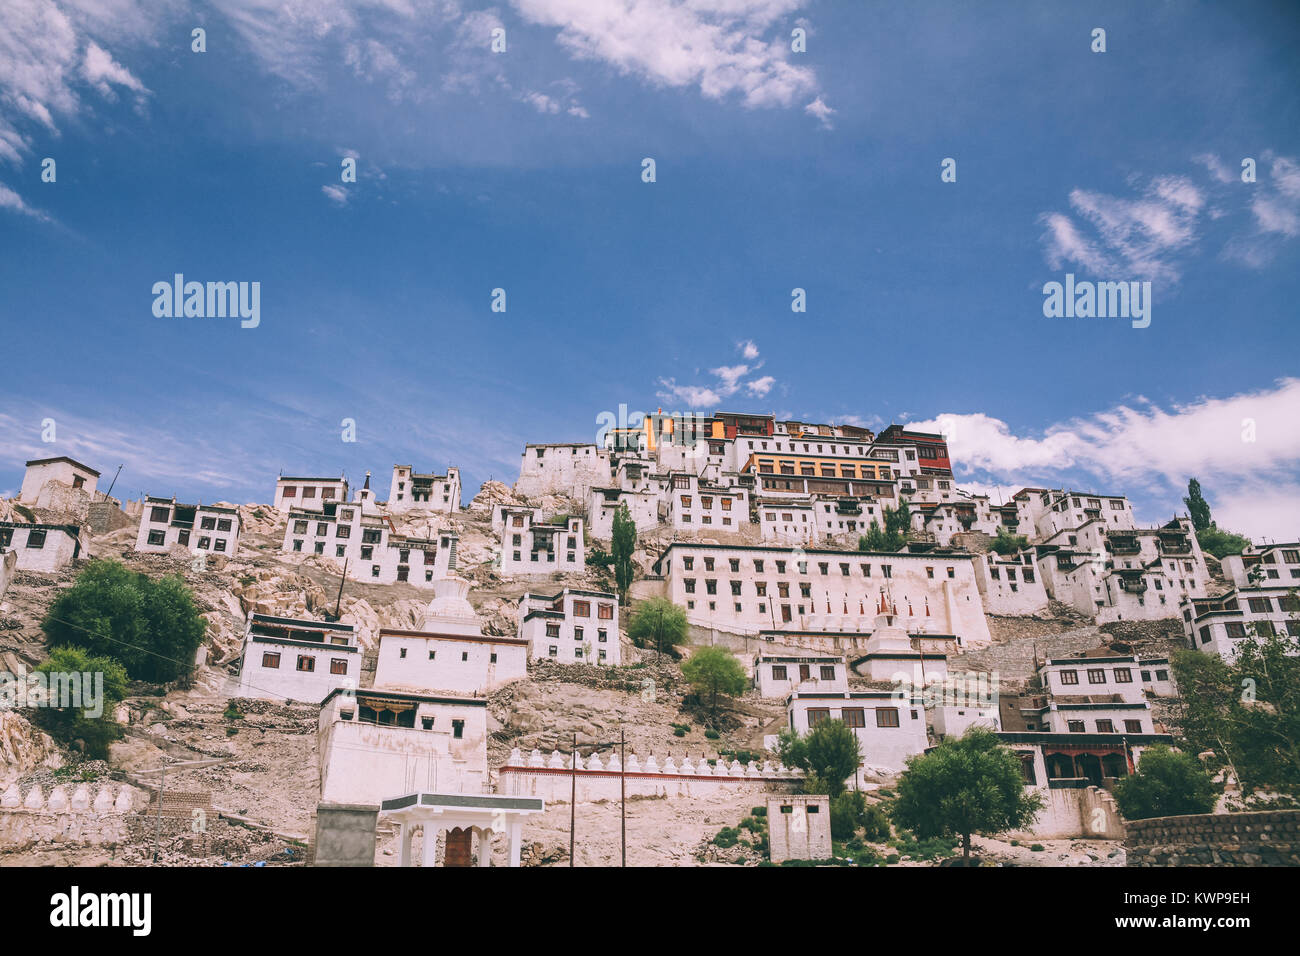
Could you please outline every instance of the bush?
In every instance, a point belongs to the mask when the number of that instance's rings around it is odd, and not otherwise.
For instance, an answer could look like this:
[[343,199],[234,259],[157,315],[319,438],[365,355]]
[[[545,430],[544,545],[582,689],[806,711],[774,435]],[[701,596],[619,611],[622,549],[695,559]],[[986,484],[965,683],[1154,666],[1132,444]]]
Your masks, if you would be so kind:
[[673,729],[674,736],[679,737],[684,737],[687,732],[686,728],[678,726]]
[[704,735],[707,739],[716,740],[720,738],[719,732],[711,728],[704,730]]
[[1030,846],[1031,852],[1043,852],[1045,849],[1042,844],[1035,843]]
[[1158,744],[1148,749],[1143,755],[1137,772],[1121,779],[1115,784],[1113,794],[1123,816],[1130,820],[1174,815],[1210,813],[1214,808],[1220,790],[1195,757]]
[[94,655],[115,659],[123,665],[129,678],[153,682],[166,682],[190,676],[197,649],[205,637],[207,624],[195,606],[192,593],[179,575],[166,576],[156,580],[111,561],[91,560],[82,571],[73,586],[58,596],[41,625],[51,645],[83,648]]
[[736,845],[739,841],[739,828],[724,827],[712,840],[713,844],[721,848],[728,848]]
[[818,722],[807,735],[801,737],[789,730],[782,732],[778,747],[781,758],[787,766],[797,767],[805,771],[805,793],[826,793],[833,798],[844,791],[844,780],[855,773],[860,763],[860,746],[855,732],[840,720],[825,719]]
[[674,646],[686,643],[688,627],[685,611],[668,599],[655,597],[637,602],[631,610],[628,620],[627,631],[629,639],[638,647],[654,649],[663,653],[676,654]]
[[751,809],[751,815],[758,817],[767,817],[767,810],[766,806],[758,806]]
[[854,836],[859,828],[865,825],[867,814],[865,798],[861,792],[846,790],[830,800],[831,828],[832,839],[848,840]]
[[47,675],[47,689],[52,696],[62,696],[63,689],[80,688],[81,699],[76,706],[56,707],[58,703],[75,703],[47,698],[48,705],[37,708],[36,721],[56,739],[66,744],[81,740],[86,755],[94,759],[107,759],[111,742],[122,737],[122,729],[112,716],[116,706],[126,695],[127,675],[121,664],[111,658],[92,656],[81,648],[61,647],[53,650],[49,658],[36,668],[36,673]]

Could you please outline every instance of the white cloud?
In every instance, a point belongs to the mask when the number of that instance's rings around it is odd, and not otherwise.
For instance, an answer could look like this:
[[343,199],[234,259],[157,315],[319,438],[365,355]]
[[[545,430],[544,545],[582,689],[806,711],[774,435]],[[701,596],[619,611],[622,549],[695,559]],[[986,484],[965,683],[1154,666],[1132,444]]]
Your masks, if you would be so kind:
[[[1295,520],[1300,484],[1300,383],[1299,378],[1286,378],[1269,387],[1224,398],[1206,398],[1165,409],[1143,399],[1048,428],[1040,437],[1017,435],[1006,422],[983,414],[941,414],[914,427],[946,433],[959,475],[987,476],[990,480],[1030,484],[1086,481],[1101,493],[1143,493],[1161,501],[1177,503],[1189,477],[1198,477],[1207,488],[1216,489],[1226,519],[1220,523],[1254,535],[1291,533],[1296,529],[1269,526]],[[1280,512],[1255,506],[1260,498],[1291,502]],[[960,479],[962,487],[971,486],[971,480]]]
[[346,205],[349,199],[349,194],[347,190],[340,185],[332,184],[322,185],[322,193],[329,199],[336,204],[340,206]]
[[1201,190],[1186,177],[1165,174],[1147,181],[1135,199],[1074,188],[1068,197],[1075,214],[1044,213],[1046,258],[1053,270],[1073,265],[1099,276],[1115,280],[1137,278],[1174,283],[1180,280],[1182,267],[1177,258],[1193,247],[1205,198]]
[[[725,399],[742,392],[750,396],[765,397],[775,385],[775,378],[769,375],[756,378],[747,378],[763,366],[762,362],[720,366],[709,369],[709,373],[716,381],[705,385],[678,385],[675,378],[661,378],[658,383],[664,390],[657,393],[658,397],[670,401],[684,401],[692,408],[711,406],[716,407]],[[736,343],[737,350],[751,362],[759,356],[759,349],[750,339]]]
[[838,112],[826,104],[821,96],[819,96],[805,106],[805,112],[816,117],[824,128],[829,129],[833,127],[829,117]]
[[171,11],[172,0],[160,0],[146,15],[143,4],[132,0],[105,0],[100,6],[86,0],[5,0],[0,29],[0,159],[18,165],[30,150],[33,135],[57,134],[60,119],[81,114],[87,107],[83,95],[86,89],[111,102],[116,100],[120,88],[135,94],[138,105],[149,92],[138,78],[114,58],[108,49],[116,44],[132,45],[150,38],[156,18]]
[[50,217],[40,210],[30,206],[15,192],[3,184],[0,184],[0,209],[7,209],[47,222],[51,221]]
[[707,99],[721,100],[737,95],[746,107],[789,107],[801,96],[815,92],[817,84],[812,69],[790,63],[788,38],[779,34],[769,41],[762,38],[776,23],[804,4],[804,0],[623,0],[614,3],[597,0],[512,0],[512,5],[529,22],[558,29],[558,42],[576,58],[606,63],[623,74],[634,75],[653,84],[676,88],[697,87]]
[[721,403],[721,397],[717,392],[709,388],[701,386],[684,386],[676,384],[675,378],[660,378],[659,383],[665,390],[657,393],[658,397],[671,401],[684,401],[689,408],[716,407]]
[[115,99],[114,86],[121,86],[137,93],[146,92],[143,84],[124,67],[113,59],[111,55],[91,40],[87,46],[82,68],[82,75],[100,94],[109,99]]

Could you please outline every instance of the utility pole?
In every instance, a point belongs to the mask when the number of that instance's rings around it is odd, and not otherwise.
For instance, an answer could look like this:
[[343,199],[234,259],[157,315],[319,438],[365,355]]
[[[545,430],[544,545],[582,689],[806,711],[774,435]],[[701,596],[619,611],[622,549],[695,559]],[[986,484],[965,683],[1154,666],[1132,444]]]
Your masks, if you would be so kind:
[[620,798],[622,867],[626,867],[626,802],[625,783],[626,763],[625,740],[625,729],[620,729]]
[[[111,482],[107,492],[104,493],[106,497],[110,496],[117,479],[120,475],[120,473],[124,465],[120,464],[112,482]],[[143,491],[142,493],[142,500],[143,498]]]
[[336,601],[336,608],[334,614],[334,619],[336,622],[339,618],[341,603],[341,598],[343,591],[345,581],[349,558],[345,557],[345,562],[340,581],[340,585]]
[[161,774],[158,795],[158,812],[155,836],[155,843],[152,862],[157,864],[161,836],[163,808],[163,801],[165,789],[165,775],[166,765],[161,768]]
[[573,735],[573,746],[571,760],[571,818],[569,856],[571,869],[574,865],[574,836],[576,817],[576,789],[578,752],[577,747],[577,736],[575,731]]

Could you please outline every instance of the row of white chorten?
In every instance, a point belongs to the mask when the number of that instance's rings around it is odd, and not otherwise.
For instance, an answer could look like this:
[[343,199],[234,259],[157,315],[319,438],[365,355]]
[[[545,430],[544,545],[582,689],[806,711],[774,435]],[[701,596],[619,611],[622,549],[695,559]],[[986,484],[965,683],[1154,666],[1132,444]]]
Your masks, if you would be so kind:
[[[745,778],[802,777],[802,771],[766,761],[760,766],[753,759],[746,765],[737,760],[730,763],[720,757],[713,766],[703,754],[696,762],[686,755],[678,764],[670,754],[661,766],[652,753],[642,762],[635,752],[627,757],[626,773],[653,773]],[[549,760],[536,748],[526,760],[518,747],[511,752],[504,766],[511,768],[572,769],[569,756],[557,750],[552,752]],[[576,769],[580,771],[623,772],[619,756],[617,750],[603,761],[597,752],[585,759],[578,755]]]
[[108,786],[102,786],[92,800],[89,788],[84,784],[77,786],[70,797],[64,786],[58,785],[52,789],[47,800],[39,784],[32,787],[24,797],[16,784],[12,784],[0,798],[0,809],[38,811],[57,813],[91,810],[101,813],[128,813],[134,809],[134,790],[129,786],[123,786],[115,799]]

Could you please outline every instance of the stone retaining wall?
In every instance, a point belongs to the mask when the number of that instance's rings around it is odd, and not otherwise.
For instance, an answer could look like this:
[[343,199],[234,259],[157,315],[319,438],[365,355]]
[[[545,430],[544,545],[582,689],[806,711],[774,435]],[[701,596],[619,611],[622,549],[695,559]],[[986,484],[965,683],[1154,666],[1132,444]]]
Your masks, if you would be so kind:
[[1128,866],[1300,866],[1300,810],[1174,816],[1127,822],[1125,843]]

